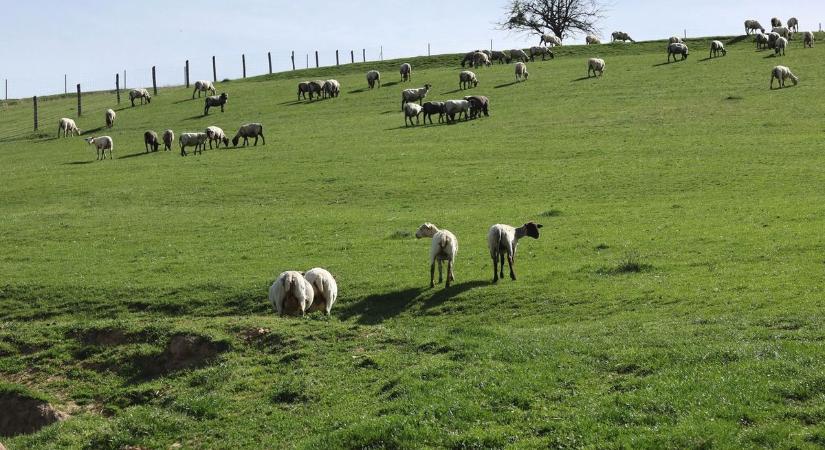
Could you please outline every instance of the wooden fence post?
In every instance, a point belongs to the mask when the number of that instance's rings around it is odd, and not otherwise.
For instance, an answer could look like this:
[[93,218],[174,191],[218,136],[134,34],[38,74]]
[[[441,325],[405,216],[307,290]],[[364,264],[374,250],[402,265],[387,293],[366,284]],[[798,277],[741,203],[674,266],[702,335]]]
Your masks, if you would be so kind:
[[215,56],[212,57],[213,75],[213,81],[216,82],[217,82],[216,68],[216,63]]
[[185,82],[187,89],[190,87],[189,68],[189,60],[186,60],[185,69]]
[[268,52],[268,58],[269,74],[272,74],[272,63],[271,52]]
[[37,131],[38,129],[38,107],[37,96],[34,96],[33,99],[34,122],[34,130]]
[[123,89],[125,90],[127,89],[126,76],[126,71],[124,68],[123,85]]
[[77,114],[79,118],[82,114],[81,97],[81,85],[77,83]]
[[119,78],[119,73],[116,73],[116,89],[117,103],[120,104],[120,85],[119,81],[120,77]]
[[336,49],[336,66],[340,65],[339,62],[339,50]]
[[319,67],[319,59],[318,52],[316,49],[315,54],[316,69],[317,68]]
[[354,63],[354,50],[351,50],[351,63],[355,64]]
[[242,54],[242,70],[243,78],[246,78],[246,69],[245,58],[245,54]]
[[152,66],[152,74],[153,92],[155,96],[157,96],[157,92],[156,75],[156,67],[154,66]]
[[296,70],[295,65],[295,58],[294,51],[291,52],[292,69],[293,71]]
[[365,51],[365,49],[362,49],[362,56],[363,62],[366,62]]

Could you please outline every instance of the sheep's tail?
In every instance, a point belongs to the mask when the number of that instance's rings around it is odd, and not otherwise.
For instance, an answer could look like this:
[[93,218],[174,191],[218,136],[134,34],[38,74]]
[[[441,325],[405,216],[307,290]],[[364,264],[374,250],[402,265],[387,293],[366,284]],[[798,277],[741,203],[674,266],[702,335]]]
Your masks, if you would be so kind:
[[449,244],[447,234],[443,232],[440,236],[439,246],[443,251],[447,246]]

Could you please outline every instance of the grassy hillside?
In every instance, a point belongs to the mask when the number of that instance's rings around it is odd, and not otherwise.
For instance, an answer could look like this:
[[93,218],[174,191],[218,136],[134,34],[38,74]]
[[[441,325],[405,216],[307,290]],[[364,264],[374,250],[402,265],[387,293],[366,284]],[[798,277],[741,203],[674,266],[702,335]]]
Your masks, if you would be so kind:
[[[686,62],[667,64],[663,42],[560,48],[554,61],[529,63],[530,81],[514,84],[512,65],[476,69],[482,84],[466,93],[459,91],[457,55],[413,60],[413,85],[433,84],[432,100],[479,94],[491,97],[491,117],[455,124],[404,128],[396,61],[298,72],[220,83],[229,98],[226,112],[201,116],[203,104],[183,88],[165,89],[147,106],[116,106],[113,93],[87,94],[79,124],[85,136],[107,133],[115,140],[114,160],[98,162],[82,138],[54,139],[58,117],[74,117],[74,98],[41,102],[41,133],[31,134],[31,103],[23,101],[0,108],[0,355],[0,393],[25,390],[71,416],[36,433],[0,439],[10,449],[119,449],[128,444],[161,449],[178,442],[185,448],[555,448],[814,447],[825,445],[825,371],[822,303],[825,265],[825,174],[823,46],[804,50],[796,39],[784,58],[756,51],[749,39],[729,38],[727,57],[707,60],[707,40],[688,41],[694,51]],[[325,266],[336,276],[341,293],[331,318],[278,319],[265,299],[268,286],[282,270]],[[233,134],[241,123],[263,122],[267,145],[215,150],[183,158],[176,152],[143,153],[143,130],[199,131],[214,124]],[[494,284],[484,235],[492,223],[522,224],[530,219],[544,224],[540,240],[522,240],[516,265],[519,280]],[[414,230],[426,220],[453,231],[460,239],[454,287],[428,289],[428,242],[414,239]],[[297,80],[335,76],[344,86],[338,99],[295,102]],[[770,69],[781,62],[802,78],[797,87],[769,91]],[[586,57],[603,56],[608,63],[604,77],[586,80]],[[367,91],[363,73],[374,66],[383,72],[384,87]],[[99,129],[108,106],[119,112],[114,130]]]

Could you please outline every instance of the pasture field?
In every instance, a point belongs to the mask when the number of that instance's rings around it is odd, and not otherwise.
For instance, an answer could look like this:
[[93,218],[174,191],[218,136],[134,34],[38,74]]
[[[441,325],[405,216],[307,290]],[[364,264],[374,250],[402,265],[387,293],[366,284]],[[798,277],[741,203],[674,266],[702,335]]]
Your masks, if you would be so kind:
[[[94,151],[80,138],[54,139],[58,117],[74,117],[74,98],[41,101],[41,133],[30,134],[30,101],[0,106],[0,394],[25,391],[71,416],[36,433],[0,438],[9,449],[119,449],[129,445],[162,450],[178,442],[184,448],[813,448],[825,446],[825,318],[822,313],[825,266],[825,70],[825,45],[805,50],[797,39],[783,58],[756,51],[750,39],[727,38],[729,55],[708,61],[708,39],[687,41],[693,51],[686,62],[667,64],[664,42],[558,48],[555,60],[529,63],[530,81],[515,84],[511,65],[475,69],[482,83],[466,93],[458,91],[459,55],[413,59],[413,86],[434,85],[428,99],[444,100],[477,93],[491,98],[490,117],[449,125],[403,127],[397,61],[318,69],[218,83],[229,96],[226,112],[202,117],[203,102],[183,88],[163,88],[148,106],[115,105],[113,93],[87,94],[79,124],[85,135],[110,134],[115,141],[114,160],[94,162]],[[340,293],[331,317],[277,318],[266,300],[268,286],[282,270],[326,267],[337,277]],[[216,124],[232,136],[240,123],[263,122],[266,146],[212,150],[184,158],[175,152],[143,153],[143,130],[199,131]],[[519,280],[493,283],[485,232],[494,222],[519,225],[531,219],[544,224],[540,240],[523,239],[515,266]],[[460,240],[454,287],[429,289],[428,242],[414,239],[414,230],[426,220],[453,231]],[[335,77],[343,84],[340,98],[295,102],[298,80]],[[769,91],[770,69],[785,64],[802,78],[799,86]],[[601,79],[584,79],[587,57],[603,56],[608,65]],[[384,87],[367,91],[364,73],[372,67],[382,71]],[[114,129],[96,131],[108,106],[119,112]]]

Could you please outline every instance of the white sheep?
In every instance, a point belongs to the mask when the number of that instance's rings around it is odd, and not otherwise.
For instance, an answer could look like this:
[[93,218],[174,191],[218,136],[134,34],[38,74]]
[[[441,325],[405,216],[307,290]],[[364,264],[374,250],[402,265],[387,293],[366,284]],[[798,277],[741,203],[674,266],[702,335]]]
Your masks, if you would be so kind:
[[73,119],[67,118],[60,118],[58,126],[58,138],[62,130],[64,139],[69,135],[73,135],[75,134],[79,136],[81,133],[79,129]]
[[723,43],[718,40],[711,41],[709,58],[719,56],[719,52],[724,56],[726,56],[726,50]]
[[529,75],[526,64],[522,62],[515,63],[515,79],[520,82],[522,78],[526,81]]
[[112,128],[114,124],[116,118],[116,114],[114,110],[108,108],[105,112],[105,119],[106,125],[108,128]]
[[535,55],[542,55],[542,61],[546,60],[547,55],[552,59],[554,59],[554,54],[549,48],[545,47],[534,47],[536,46],[530,48],[530,61],[534,61]]
[[323,87],[324,96],[333,97],[338,97],[340,94],[340,84],[336,79],[325,80]]
[[783,37],[781,37],[776,40],[774,47],[775,55],[779,55],[780,54],[784,56],[785,54],[785,50],[788,44],[788,40]]
[[473,67],[477,68],[482,66],[486,66],[488,67],[492,65],[489,54],[488,56],[485,52],[476,52],[473,56]]
[[403,105],[402,110],[404,111],[405,123],[405,128],[407,125],[407,121],[409,118],[409,125],[413,125],[412,118],[415,117],[416,119],[416,124],[419,124],[419,117],[423,110],[423,108],[421,105],[414,103],[407,103]]
[[444,112],[447,118],[447,122],[451,123],[455,121],[455,117],[457,114],[460,121],[462,113],[464,115],[464,119],[468,121],[471,105],[470,101],[466,100],[449,100],[444,103]]
[[669,38],[669,43],[684,43],[683,39],[677,36],[673,36]]
[[779,34],[780,36],[785,38],[789,40],[792,38],[792,33],[790,29],[786,27],[776,27],[771,30],[771,32]]
[[471,71],[460,71],[459,78],[460,81],[459,85],[460,89],[465,89],[469,88],[471,83],[475,88],[479,83],[475,74]]
[[147,130],[144,134],[144,141],[146,153],[153,151],[157,151],[159,147],[159,141],[157,133],[151,130]]
[[789,68],[785,66],[778,65],[773,68],[772,71],[770,86],[770,89],[773,89],[773,83],[776,78],[779,82],[779,88],[784,88],[786,79],[790,78],[795,86],[798,84],[799,78],[793,74]]
[[425,98],[428,92],[432,86],[429,84],[425,84],[423,88],[409,89],[403,90],[402,93],[401,107],[403,111],[405,103],[413,102],[417,100],[419,101],[419,104],[423,103],[423,98]]
[[308,281],[313,289],[313,301],[311,306],[308,310],[309,312],[322,309],[328,317],[329,316],[333,305],[336,301],[338,294],[337,284],[331,273],[322,268],[312,268],[304,274],[304,278]]
[[624,42],[628,41],[633,42],[635,42],[629,35],[628,33],[620,31],[616,31],[611,34],[611,42],[619,41],[620,40]]
[[601,44],[601,42],[600,38],[592,34],[588,34],[585,39],[587,45],[596,45]]
[[411,76],[412,72],[411,65],[408,63],[403,63],[400,67],[401,82],[409,81],[411,81]]
[[109,136],[102,136],[98,137],[93,137],[85,139],[89,145],[94,145],[96,149],[96,160],[105,160],[105,151],[109,150],[110,161],[112,159],[113,143],[113,139]]
[[765,30],[757,20],[746,20],[744,23],[745,28],[746,32],[746,35],[750,35],[752,30],[753,31],[760,30],[758,31],[764,34]]
[[191,133],[182,133],[179,137],[179,143],[181,152],[181,156],[187,156],[186,147],[193,146],[195,147],[194,154],[201,153],[205,148],[208,137],[207,137],[206,133]]
[[162,138],[164,143],[164,151],[171,151],[173,143],[175,138],[173,130],[169,129],[168,129],[163,132]]
[[794,17],[791,17],[787,22],[787,27],[793,31],[796,32],[799,32],[798,19]]
[[596,77],[598,71],[598,76],[601,76],[603,74],[605,67],[605,63],[603,59],[597,58],[590,58],[588,61],[588,71],[587,75],[589,79],[592,70],[592,72],[594,77]]
[[681,60],[683,61],[688,58],[689,52],[688,46],[682,43],[673,43],[668,45],[667,51],[668,55],[668,62],[670,62],[671,55],[673,57],[673,61],[676,62],[676,56],[677,54],[681,55]]
[[314,290],[311,284],[300,272],[294,271],[287,271],[280,274],[271,286],[269,290],[269,299],[278,314],[283,317],[286,314],[295,314],[299,312],[302,317],[312,305],[314,301]]
[[511,49],[510,52],[511,61],[517,61],[524,62],[526,63],[529,59],[529,58],[528,54],[524,51],[520,49]]
[[240,139],[243,138],[243,145],[246,146],[250,138],[255,138],[254,145],[256,146],[258,141],[258,137],[260,137],[265,145],[265,138],[263,132],[263,128],[261,123],[249,123],[241,126],[232,140],[233,146],[237,146]]
[[380,72],[376,70],[371,70],[367,72],[366,77],[368,84],[369,88],[371,89],[375,87],[376,81],[379,88],[381,87]]
[[216,90],[212,82],[205,80],[197,80],[194,84],[194,90],[192,95],[192,99],[194,99],[197,92],[198,97],[201,97],[201,93],[211,93],[211,95],[216,95]]
[[768,42],[767,47],[772,49],[775,48],[776,41],[781,37],[778,33],[772,32],[768,32],[770,33],[767,33],[768,38]]
[[458,248],[458,241],[454,234],[447,230],[441,230],[431,223],[424,223],[418,229],[415,234],[416,238],[428,237],[432,238],[429,255],[430,267],[430,288],[434,287],[434,274],[436,261],[438,262],[439,276],[439,284],[443,282],[443,261],[447,261],[447,278],[445,287],[449,287],[451,282],[455,281],[454,272],[454,263]]
[[809,31],[807,31],[803,33],[803,47],[812,48],[814,45],[815,38],[813,33]]
[[558,36],[552,35],[541,35],[540,41],[540,45],[561,46],[562,44],[561,40]]
[[493,283],[497,282],[499,278],[499,272],[496,265],[500,262],[500,277],[504,278],[504,260],[506,256],[510,270],[510,276],[512,280],[516,280],[516,275],[514,271],[514,265],[518,243],[521,238],[528,236],[538,240],[542,225],[534,222],[528,222],[518,228],[502,224],[495,224],[490,228],[487,236],[488,246],[493,263],[493,270],[494,274]]
[[130,91],[129,96],[131,103],[132,107],[135,107],[134,101],[139,98],[143,106],[145,99],[146,103],[151,103],[151,96],[146,89],[140,88],[142,89],[134,89]]
[[215,144],[218,149],[222,141],[227,148],[229,144],[229,140],[222,129],[216,126],[210,126],[205,129],[209,144],[209,148],[212,149],[213,142],[217,143]]
[[756,46],[757,49],[763,49],[768,48],[769,44],[769,36],[760,32],[756,34],[755,38]]

